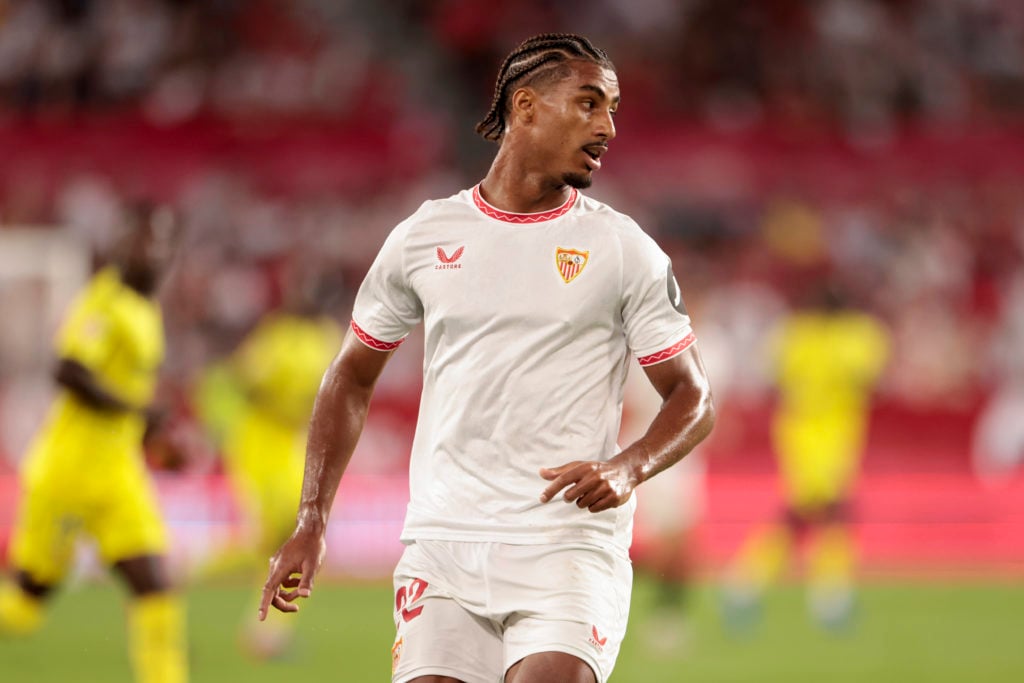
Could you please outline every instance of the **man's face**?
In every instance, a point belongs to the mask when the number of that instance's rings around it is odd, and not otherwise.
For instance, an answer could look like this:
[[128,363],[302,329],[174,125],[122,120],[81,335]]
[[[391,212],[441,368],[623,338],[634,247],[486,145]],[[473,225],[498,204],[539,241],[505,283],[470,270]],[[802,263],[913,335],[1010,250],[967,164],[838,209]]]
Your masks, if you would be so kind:
[[181,226],[170,209],[163,207],[155,210],[149,219],[149,238],[146,247],[146,258],[152,269],[161,277],[169,268],[176,254]]
[[133,229],[124,266],[130,278],[143,290],[152,291],[169,267],[173,259],[179,230],[179,226],[169,209],[163,208],[133,218],[138,222]]
[[573,74],[538,91],[537,114],[533,143],[539,162],[562,183],[581,189],[591,186],[593,172],[601,167],[600,158],[607,149],[608,142],[615,137],[614,115],[619,105],[620,95],[616,73],[591,62],[578,61],[571,64]]

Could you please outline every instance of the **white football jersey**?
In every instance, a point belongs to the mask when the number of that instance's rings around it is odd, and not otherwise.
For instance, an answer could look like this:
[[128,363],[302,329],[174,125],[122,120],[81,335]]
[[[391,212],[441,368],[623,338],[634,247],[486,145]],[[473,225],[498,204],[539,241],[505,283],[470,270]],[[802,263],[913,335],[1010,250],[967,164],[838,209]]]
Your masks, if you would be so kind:
[[410,464],[410,499],[401,540],[430,539],[516,543],[580,542],[627,549],[631,541],[634,502],[596,514],[565,503],[560,496],[543,505],[538,498],[548,484],[537,471],[577,460],[606,460],[614,457],[630,353],[644,366],[667,360],[688,348],[695,340],[667,255],[630,218],[574,191],[559,209],[533,214],[510,214],[485,203],[476,187],[442,200],[427,201],[389,235],[360,288],[354,305],[352,329],[365,344],[380,351],[396,348],[414,325],[424,322],[425,346],[423,391]]

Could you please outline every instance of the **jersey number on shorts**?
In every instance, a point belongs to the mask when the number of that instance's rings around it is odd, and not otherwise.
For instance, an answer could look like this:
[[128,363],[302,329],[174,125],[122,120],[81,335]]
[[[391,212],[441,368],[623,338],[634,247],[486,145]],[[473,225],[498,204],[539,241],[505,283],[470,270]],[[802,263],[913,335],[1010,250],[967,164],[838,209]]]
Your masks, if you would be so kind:
[[420,615],[423,610],[423,605],[412,607],[422,596],[428,586],[427,582],[416,577],[408,586],[402,586],[397,590],[395,599],[396,605],[396,611],[400,613],[403,620],[408,622]]

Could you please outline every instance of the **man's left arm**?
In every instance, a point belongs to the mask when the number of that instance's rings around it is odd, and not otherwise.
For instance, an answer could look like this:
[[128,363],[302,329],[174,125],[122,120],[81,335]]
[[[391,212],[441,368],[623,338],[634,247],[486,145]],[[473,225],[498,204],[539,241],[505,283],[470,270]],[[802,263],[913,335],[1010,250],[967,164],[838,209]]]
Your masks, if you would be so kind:
[[617,507],[627,502],[636,486],[679,461],[709,434],[714,424],[715,414],[709,382],[697,345],[693,344],[685,351],[665,361],[644,368],[649,380],[663,399],[662,406],[644,436],[607,461],[575,461],[557,467],[541,469],[540,475],[551,482],[540,497],[545,504],[565,488],[563,497],[566,502],[575,502],[578,507],[597,512]]

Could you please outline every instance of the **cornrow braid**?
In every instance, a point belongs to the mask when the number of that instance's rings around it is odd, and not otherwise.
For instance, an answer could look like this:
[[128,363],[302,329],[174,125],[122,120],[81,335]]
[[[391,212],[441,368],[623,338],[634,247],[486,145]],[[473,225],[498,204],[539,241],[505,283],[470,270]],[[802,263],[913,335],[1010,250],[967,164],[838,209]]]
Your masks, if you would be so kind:
[[554,71],[561,65],[573,59],[581,59],[614,70],[614,66],[604,51],[596,47],[586,37],[567,33],[549,33],[535,36],[524,41],[507,56],[499,70],[490,110],[474,130],[486,140],[499,141],[505,132],[509,93],[524,85],[534,82],[540,77]]

